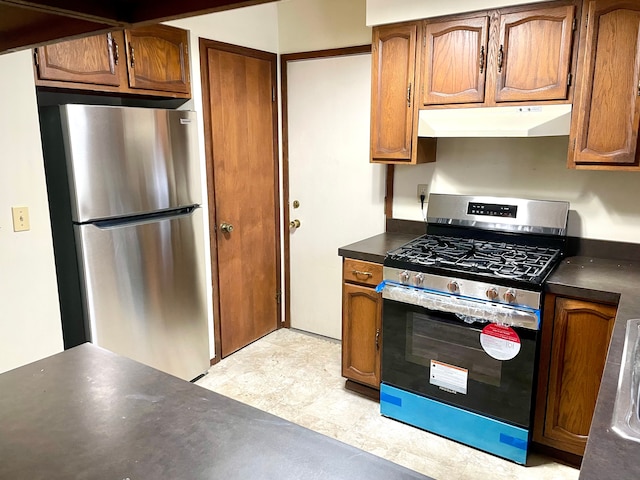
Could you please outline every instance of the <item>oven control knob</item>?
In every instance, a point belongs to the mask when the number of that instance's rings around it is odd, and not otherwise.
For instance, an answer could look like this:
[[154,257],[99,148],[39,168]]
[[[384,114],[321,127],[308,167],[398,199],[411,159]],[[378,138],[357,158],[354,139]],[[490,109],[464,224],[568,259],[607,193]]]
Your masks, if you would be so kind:
[[423,273],[419,273],[415,275],[414,279],[414,283],[416,286],[420,286],[423,284],[424,280],[424,275]]
[[496,288],[495,287],[491,287],[487,289],[485,293],[487,298],[492,301],[496,300],[498,298],[499,294]]
[[407,283],[410,277],[410,273],[409,272],[405,270],[399,274],[399,279],[401,283]]
[[516,299],[516,291],[512,289],[510,289],[505,292],[503,296],[504,300],[508,303],[514,303]]
[[454,279],[447,284],[447,288],[450,293],[455,293],[453,294],[459,293],[459,285]]

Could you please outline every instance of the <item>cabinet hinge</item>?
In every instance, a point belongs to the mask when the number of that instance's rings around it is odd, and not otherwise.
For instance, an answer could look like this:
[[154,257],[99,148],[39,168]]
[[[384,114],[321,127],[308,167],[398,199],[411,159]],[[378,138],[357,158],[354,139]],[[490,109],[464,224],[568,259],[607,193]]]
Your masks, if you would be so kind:
[[272,86],[272,102],[275,102],[276,100],[275,86]]
[[426,47],[426,30],[423,34],[423,46]]
[[569,73],[568,75],[567,82],[567,86],[571,86],[572,82],[572,73]]
[[577,27],[577,20],[574,16],[572,23],[572,31],[575,31]]
[[277,304],[280,304],[281,302],[282,292],[279,290],[278,290],[275,295],[275,297]]
[[36,67],[39,67],[39,61],[38,50],[36,49],[34,49],[34,60]]
[[588,27],[589,20],[589,16],[590,15],[586,14],[585,21],[585,28]]

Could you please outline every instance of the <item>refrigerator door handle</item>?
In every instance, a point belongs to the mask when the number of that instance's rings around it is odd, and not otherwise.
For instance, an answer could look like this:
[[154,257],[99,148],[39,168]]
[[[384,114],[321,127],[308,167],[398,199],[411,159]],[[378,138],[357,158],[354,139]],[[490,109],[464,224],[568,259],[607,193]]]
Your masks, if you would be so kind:
[[196,205],[192,205],[187,207],[141,215],[137,215],[126,217],[122,217],[114,219],[103,220],[99,220],[91,222],[86,222],[82,224],[92,224],[98,228],[105,229],[115,227],[119,227],[127,225],[134,225],[153,222],[163,219],[167,219],[178,218],[192,215],[196,208],[200,207]]

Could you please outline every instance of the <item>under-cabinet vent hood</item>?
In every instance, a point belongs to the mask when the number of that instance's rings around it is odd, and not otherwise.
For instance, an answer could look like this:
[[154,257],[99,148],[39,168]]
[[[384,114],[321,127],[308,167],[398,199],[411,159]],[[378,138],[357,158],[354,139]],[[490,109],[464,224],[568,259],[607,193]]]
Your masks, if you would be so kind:
[[569,135],[572,105],[567,104],[557,105],[468,108],[455,108],[420,110],[419,114],[418,137],[521,137],[564,136]]

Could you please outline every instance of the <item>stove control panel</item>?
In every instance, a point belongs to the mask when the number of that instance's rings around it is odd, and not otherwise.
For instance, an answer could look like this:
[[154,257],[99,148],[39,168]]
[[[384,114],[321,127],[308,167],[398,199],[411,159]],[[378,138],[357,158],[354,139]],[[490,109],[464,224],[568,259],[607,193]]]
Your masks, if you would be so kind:
[[438,275],[384,266],[383,271],[383,279],[420,289],[424,289],[451,295],[457,295],[475,299],[486,302],[525,306],[535,309],[541,309],[541,292],[513,288],[475,280],[454,278]]
[[510,218],[517,218],[517,211],[518,207],[515,205],[493,204],[473,202],[468,202],[467,214],[490,216],[496,216]]

